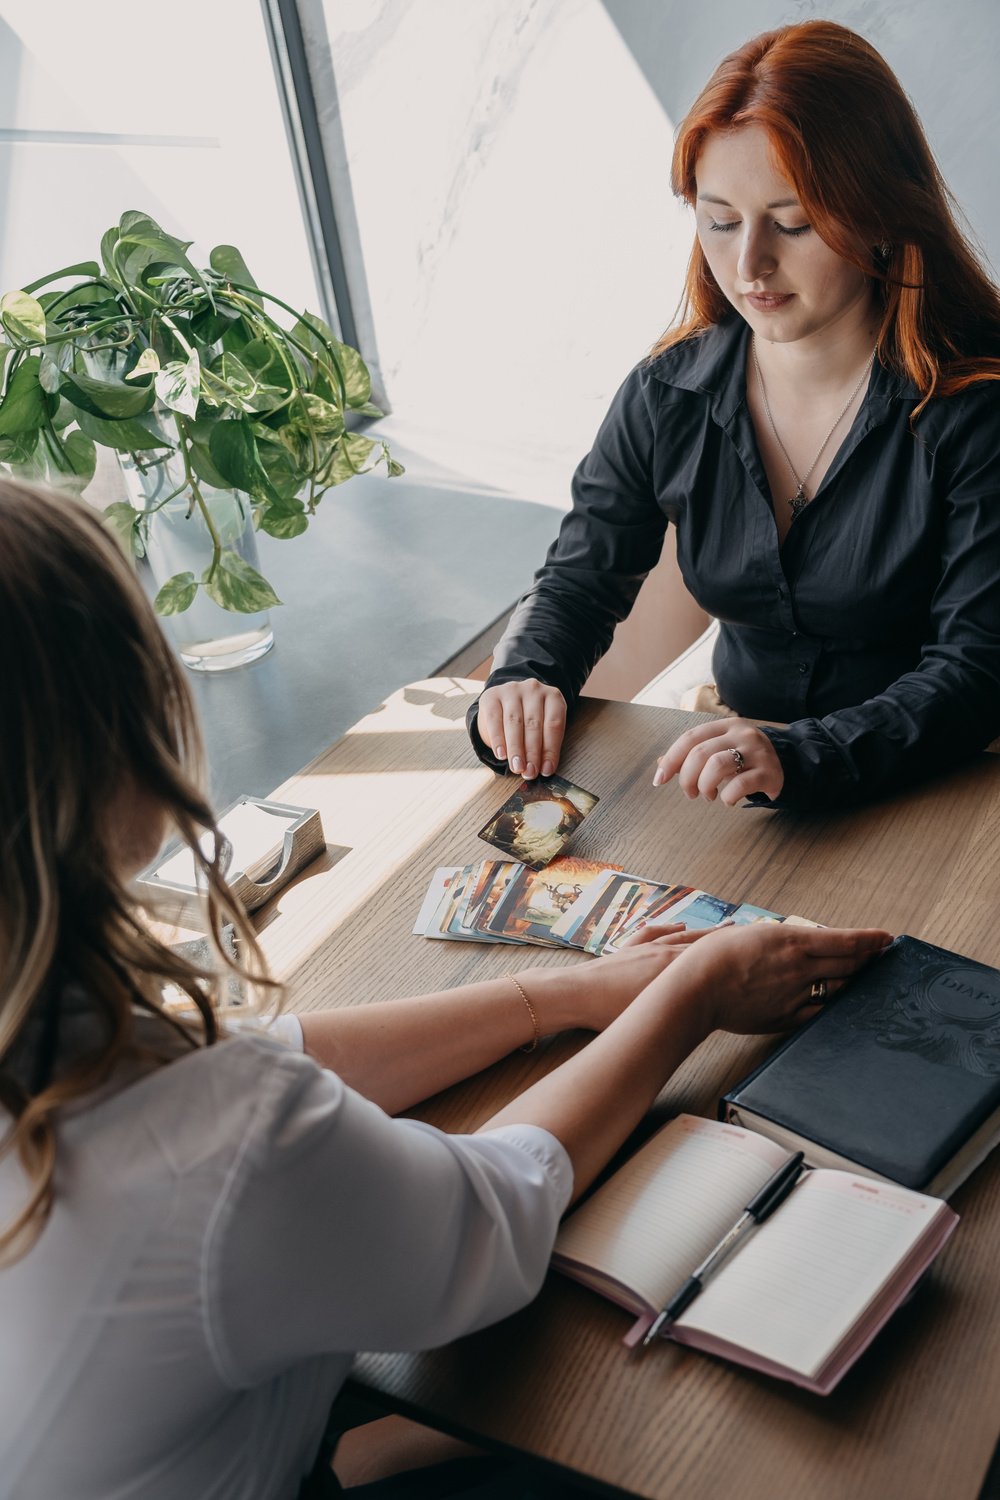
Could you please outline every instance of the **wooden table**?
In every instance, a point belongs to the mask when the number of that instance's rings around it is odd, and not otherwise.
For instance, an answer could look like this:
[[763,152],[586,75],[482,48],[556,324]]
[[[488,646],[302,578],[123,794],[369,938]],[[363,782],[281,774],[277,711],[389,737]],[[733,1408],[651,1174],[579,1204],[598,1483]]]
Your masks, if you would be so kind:
[[[602,1492],[686,1500],[775,1500],[975,1500],[984,1481],[1000,1423],[1000,1158],[999,1152],[954,1197],[963,1223],[915,1301],[897,1316],[834,1394],[824,1399],[669,1344],[631,1361],[620,1341],[630,1319],[603,1299],[555,1276],[530,1308],[492,1328],[428,1355],[360,1356],[354,1381],[386,1405],[493,1447],[519,1449],[588,1476]],[[997,852],[1000,847],[1000,759],[988,755],[956,775],[863,811],[803,817],[688,802],[676,787],[652,789],[652,757],[698,716],[591,699],[581,705],[560,770],[602,798],[574,841],[574,853],[613,861],[638,874],[694,884],[715,894],[835,924],[874,925],[905,931],[1000,967]],[[405,688],[275,794],[281,800],[321,808],[330,850],[261,914],[261,939],[276,972],[291,982],[297,1009],[365,1003],[488,976],[522,965],[587,961],[559,952],[428,941],[410,933],[434,867],[474,861],[488,852],[475,835],[509,790],[473,760],[463,729],[472,683],[438,678]],[[425,1105],[422,1116],[450,1129],[473,1129],[504,1101],[580,1045],[578,1036],[555,1039],[530,1057],[520,1054]],[[764,1056],[768,1042],[719,1035],[704,1045],[670,1082],[658,1107],[713,1115],[718,1094]]]

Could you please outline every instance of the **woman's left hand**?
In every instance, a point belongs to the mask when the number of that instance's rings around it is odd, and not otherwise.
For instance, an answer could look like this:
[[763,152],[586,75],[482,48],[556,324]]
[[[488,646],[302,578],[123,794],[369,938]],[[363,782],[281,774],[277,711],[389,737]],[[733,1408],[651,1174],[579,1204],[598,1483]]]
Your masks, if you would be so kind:
[[548,969],[532,971],[533,982],[543,986],[563,983],[572,997],[572,1016],[568,1024],[601,1031],[620,1015],[641,991],[693,943],[706,935],[706,930],[687,931],[681,923],[671,924],[664,922],[644,925],[615,952],[586,963],[564,969]]
[[658,761],[653,784],[660,787],[676,776],[687,798],[703,797],[709,801],[720,800],[728,806],[734,806],[751,793],[762,793],[773,800],[780,794],[784,781],[783,769],[772,742],[750,721],[740,718],[725,718],[698,725],[682,734]]

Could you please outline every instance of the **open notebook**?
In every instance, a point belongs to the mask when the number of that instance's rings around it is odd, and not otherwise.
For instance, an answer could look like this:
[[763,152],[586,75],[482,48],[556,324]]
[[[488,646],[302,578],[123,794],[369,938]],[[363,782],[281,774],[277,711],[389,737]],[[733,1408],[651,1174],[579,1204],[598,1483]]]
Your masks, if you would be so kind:
[[[904,1188],[839,1171],[808,1171],[782,1205],[735,1252],[671,1329],[674,1340],[826,1394],[831,1390],[911,1290],[953,1230],[958,1218],[943,1202]],[[662,1307],[737,1220],[748,1202],[790,1154],[771,1140],[731,1125],[682,1114],[663,1128],[567,1219],[557,1239],[552,1265],[637,1315],[625,1342],[637,1343]]]

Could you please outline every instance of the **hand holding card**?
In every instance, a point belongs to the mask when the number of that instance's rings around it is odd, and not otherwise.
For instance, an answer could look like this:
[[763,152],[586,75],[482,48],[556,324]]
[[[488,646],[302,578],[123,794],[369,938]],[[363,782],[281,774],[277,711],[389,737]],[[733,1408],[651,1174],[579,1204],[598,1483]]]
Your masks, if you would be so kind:
[[599,798],[559,776],[554,775],[521,784],[479,833],[479,837],[535,870],[542,869],[563,850],[585,816],[594,808]]

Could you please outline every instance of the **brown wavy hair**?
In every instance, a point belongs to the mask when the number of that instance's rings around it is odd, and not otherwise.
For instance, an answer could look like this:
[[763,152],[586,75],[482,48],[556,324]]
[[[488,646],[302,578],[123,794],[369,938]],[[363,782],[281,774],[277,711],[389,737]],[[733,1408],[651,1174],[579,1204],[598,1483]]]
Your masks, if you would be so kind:
[[[96,512],[76,499],[0,478],[0,637],[4,651],[0,696],[0,1104],[12,1117],[0,1154],[17,1150],[28,1182],[28,1197],[12,1223],[0,1227],[0,1262],[22,1255],[40,1234],[52,1205],[59,1109],[103,1084],[125,1058],[140,1057],[150,1065],[167,1061],[179,1045],[209,1045],[220,1036],[213,1006],[222,976],[234,969],[248,984],[272,986],[245,916],[228,891],[220,867],[224,847],[201,786],[201,744],[189,688],[133,571]],[[207,927],[219,957],[218,967],[201,967],[166,947],[137,907],[123,853],[130,840],[142,849],[170,828],[191,848],[205,878]],[[75,990],[95,1012],[100,1040],[89,1053],[67,1057],[60,1045],[61,1012],[66,992]],[[163,1018],[165,1047],[155,1054],[137,1043],[135,1020],[144,1014]],[[245,961],[237,964],[228,958],[219,935],[229,920],[243,939]],[[184,993],[191,1001],[190,1022],[163,1006],[167,984]],[[206,859],[199,844],[207,833],[213,856]],[[134,828],[135,817],[148,819],[146,830]]]
[[[811,225],[832,250],[870,276],[881,313],[877,352],[883,363],[913,381],[924,403],[933,395],[952,395],[978,380],[1000,378],[1000,294],[958,225],[953,200],[935,162],[918,119],[897,78],[877,51],[863,37],[831,21],[808,21],[761,34],[723,59],[679,127],[672,162],[672,190],[694,207],[697,162],[707,136],[754,124],[767,132],[776,169],[792,184]],[[720,322],[732,309],[712,275],[696,239],[675,324],[656,344],[651,356]]]

